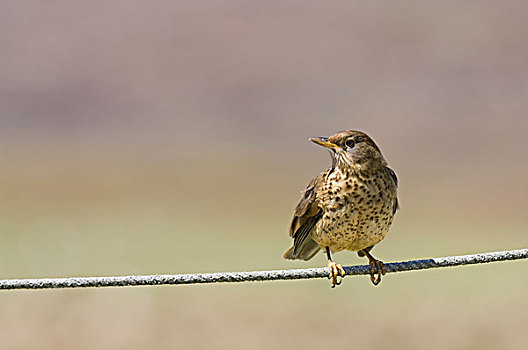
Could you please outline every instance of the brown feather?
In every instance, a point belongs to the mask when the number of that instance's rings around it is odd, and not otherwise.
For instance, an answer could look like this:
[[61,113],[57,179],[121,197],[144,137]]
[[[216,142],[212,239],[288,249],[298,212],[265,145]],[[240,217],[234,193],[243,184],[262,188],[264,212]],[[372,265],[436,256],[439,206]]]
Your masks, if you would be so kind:
[[316,197],[317,190],[326,174],[325,171],[311,181],[308,186],[303,192],[303,196],[298,204],[297,204],[290,228],[290,235],[294,240],[294,244],[291,252],[289,255],[291,259],[309,259],[319,250],[319,246],[311,239],[311,233],[315,225],[322,215],[322,210],[319,206]]

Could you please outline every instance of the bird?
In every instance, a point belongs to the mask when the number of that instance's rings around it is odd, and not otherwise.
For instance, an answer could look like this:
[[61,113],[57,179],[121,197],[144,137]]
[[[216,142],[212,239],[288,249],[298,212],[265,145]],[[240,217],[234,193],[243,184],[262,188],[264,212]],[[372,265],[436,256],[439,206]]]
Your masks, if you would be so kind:
[[301,192],[302,197],[295,209],[289,232],[294,244],[284,255],[285,259],[309,260],[323,249],[328,260],[329,277],[332,281],[332,288],[341,283],[346,273],[342,266],[333,261],[331,254],[345,250],[357,252],[358,256],[369,258],[370,280],[376,287],[386,272],[383,262],[374,258],[369,251],[384,239],[387,234],[399,207],[398,198],[398,179],[396,174],[388,165],[376,143],[366,133],[356,130],[344,130],[327,137],[313,137],[308,140],[329,150],[332,162],[330,167],[311,180],[306,189]]

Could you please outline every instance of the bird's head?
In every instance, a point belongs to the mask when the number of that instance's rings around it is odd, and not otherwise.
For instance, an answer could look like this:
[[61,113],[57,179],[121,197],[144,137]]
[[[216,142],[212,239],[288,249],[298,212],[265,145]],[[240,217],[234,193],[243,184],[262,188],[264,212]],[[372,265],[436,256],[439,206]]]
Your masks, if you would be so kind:
[[386,166],[387,164],[375,142],[367,135],[361,131],[351,130],[347,130],[338,132],[328,137],[318,137],[310,138],[309,140],[328,149],[332,157],[333,167],[346,168],[352,168],[358,170],[366,168],[372,169]]

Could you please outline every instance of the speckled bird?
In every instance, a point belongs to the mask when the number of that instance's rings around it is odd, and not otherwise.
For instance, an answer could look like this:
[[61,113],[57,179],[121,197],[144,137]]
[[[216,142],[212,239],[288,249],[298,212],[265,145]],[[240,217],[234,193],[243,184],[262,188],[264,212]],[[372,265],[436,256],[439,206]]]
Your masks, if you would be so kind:
[[369,136],[362,132],[354,130],[339,131],[330,137],[320,137],[310,138],[310,141],[329,149],[333,165],[313,179],[302,193],[302,197],[296,208],[290,229],[290,235],[294,241],[293,246],[284,254],[284,258],[291,259],[309,260],[322,249],[326,254],[333,288],[341,283],[346,271],[332,260],[331,253],[345,250],[354,251],[361,257],[365,256],[369,259],[370,279],[374,285],[378,285],[385,270],[383,263],[372,256],[370,250],[384,239],[389,230],[398,207],[397,189],[398,180],[394,171],[389,168],[379,148]]

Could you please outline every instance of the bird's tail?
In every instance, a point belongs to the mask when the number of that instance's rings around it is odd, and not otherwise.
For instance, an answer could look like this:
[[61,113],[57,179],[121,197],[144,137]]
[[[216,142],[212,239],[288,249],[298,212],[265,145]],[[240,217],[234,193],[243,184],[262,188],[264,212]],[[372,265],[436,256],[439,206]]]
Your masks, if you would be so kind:
[[294,248],[293,246],[290,248],[284,253],[283,258],[286,259],[292,260],[295,259],[294,254]]
[[293,246],[285,252],[283,258],[293,260],[296,259],[305,260],[309,260],[319,252],[320,248],[318,244],[311,239],[306,239],[303,243],[301,247],[296,252]]

